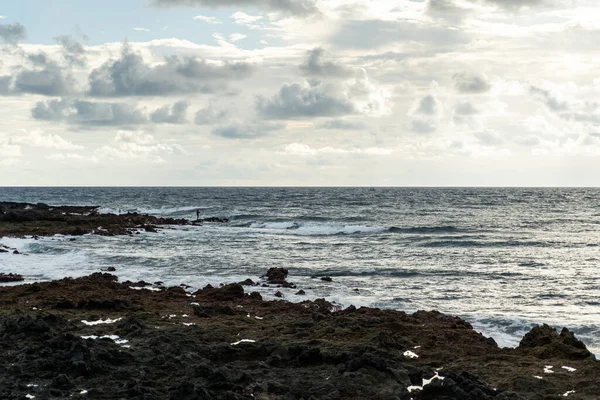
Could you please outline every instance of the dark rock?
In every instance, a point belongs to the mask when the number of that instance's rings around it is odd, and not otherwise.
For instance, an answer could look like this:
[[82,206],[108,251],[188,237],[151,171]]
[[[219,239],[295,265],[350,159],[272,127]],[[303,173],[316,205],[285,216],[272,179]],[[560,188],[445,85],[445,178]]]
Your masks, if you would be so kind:
[[270,268],[267,272],[266,276],[269,283],[272,284],[285,284],[286,282],[286,278],[288,274],[288,270],[284,268]]
[[235,311],[231,307],[217,304],[218,305],[203,305],[199,306],[197,305],[193,307],[194,313],[196,315],[203,318],[207,318],[214,317],[222,315],[235,315]]
[[330,282],[332,282],[332,278],[328,276],[326,276],[319,278],[323,281]]
[[304,295],[306,294],[304,290],[298,290],[300,291],[296,292],[296,295]]
[[249,296],[251,299],[256,300],[263,300],[261,294],[258,292],[251,292]]
[[248,279],[245,280],[241,282],[239,282],[240,285],[247,286],[254,286],[255,284],[252,280],[248,278]]
[[574,334],[564,327],[559,335],[555,329],[544,323],[542,326],[536,326],[524,336],[520,343],[518,348],[533,354],[537,357],[543,359],[556,358],[561,357],[574,360],[594,357],[587,349],[584,343],[575,338]]
[[106,270],[106,271],[111,272],[115,272],[116,270],[116,268],[112,266],[110,268],[109,266]]
[[12,282],[23,281],[24,279],[22,275],[18,274],[8,273],[10,274],[0,273],[0,282]]
[[280,298],[284,297],[282,293],[279,291],[278,291],[273,295],[276,297]]
[[244,290],[242,286],[238,284],[229,284],[222,287],[209,289],[205,288],[200,293],[200,295],[213,300],[218,301],[233,301],[244,297]]
[[13,254],[19,254],[21,253],[17,250],[15,250],[14,249]]

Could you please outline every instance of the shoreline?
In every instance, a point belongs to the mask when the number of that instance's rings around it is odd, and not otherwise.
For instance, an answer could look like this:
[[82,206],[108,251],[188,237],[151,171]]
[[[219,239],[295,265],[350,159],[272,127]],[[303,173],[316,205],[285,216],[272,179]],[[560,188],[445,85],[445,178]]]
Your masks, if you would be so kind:
[[[116,275],[96,273],[89,276],[22,285],[0,287],[0,371],[0,398],[21,399],[27,394],[41,398],[52,396],[82,398],[186,398],[285,399],[289,398],[340,399],[420,399],[444,397],[450,399],[550,399],[568,397],[575,399],[597,399],[596,377],[600,374],[600,363],[567,329],[559,333],[547,326],[536,327],[525,336],[517,349],[498,348],[494,340],[475,332],[469,322],[434,311],[419,311],[415,313],[351,306],[341,310],[323,299],[293,303],[285,301],[266,301],[249,286],[230,284],[215,288],[209,286],[190,294],[181,287],[153,288],[144,282],[119,282]],[[268,278],[259,282],[275,289],[284,283]]]
[[[202,288],[190,294],[181,286],[168,287],[128,281],[119,282],[118,276],[100,272],[76,278],[0,286],[0,398],[21,399],[28,395],[35,397],[189,399],[437,399],[541,399],[596,399],[600,387],[595,378],[600,375],[600,363],[569,330],[558,331],[546,325],[531,329],[516,348],[499,348],[494,340],[481,335],[465,320],[435,311],[406,312],[366,307],[339,307],[323,299],[296,302],[263,300],[254,283],[271,291],[303,289],[286,281],[287,269],[273,268],[261,281]],[[141,230],[152,234],[165,225],[191,225],[189,220],[166,219],[139,214],[98,214],[95,207],[67,207],[0,202],[0,236],[14,237],[63,234],[132,235]],[[119,274],[120,266],[110,272]]]

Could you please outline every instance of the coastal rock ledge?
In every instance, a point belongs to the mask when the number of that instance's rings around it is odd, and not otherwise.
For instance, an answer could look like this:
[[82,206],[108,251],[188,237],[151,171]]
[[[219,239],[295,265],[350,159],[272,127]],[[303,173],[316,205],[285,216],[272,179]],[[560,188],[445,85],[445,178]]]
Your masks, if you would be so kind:
[[260,295],[246,293],[241,285],[227,285],[219,288],[209,287],[191,294],[180,287],[156,289],[139,282],[119,282],[115,275],[97,273],[86,277],[0,288],[0,398],[9,400],[30,398],[149,399],[341,399],[419,399],[501,400],[598,399],[600,391],[600,364],[566,328],[560,332],[546,325],[534,328],[516,349],[500,349],[494,341],[479,334],[464,320],[434,311],[421,311],[411,314],[398,311],[351,307],[338,311],[324,299],[299,303],[262,300]]

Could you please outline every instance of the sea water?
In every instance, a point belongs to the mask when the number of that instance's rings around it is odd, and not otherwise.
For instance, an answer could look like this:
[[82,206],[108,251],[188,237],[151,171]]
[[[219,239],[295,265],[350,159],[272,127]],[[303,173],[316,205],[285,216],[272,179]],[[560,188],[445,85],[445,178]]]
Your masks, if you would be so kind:
[[[434,309],[464,318],[486,335],[494,337],[501,346],[514,346],[533,325],[544,323],[571,329],[596,353],[600,353],[600,189],[580,188],[223,188],[208,187],[190,188],[0,188],[0,201],[44,202],[53,205],[97,205],[101,212],[124,213],[132,211],[167,217],[195,219],[198,208],[204,217],[230,218],[230,223],[172,227],[156,233],[110,237],[87,235],[72,241],[60,236],[38,239],[0,238],[0,242],[29,255],[0,254],[0,271],[23,274],[28,282],[82,276],[113,265],[120,280],[162,281],[167,285],[189,284],[194,288],[259,278],[271,267],[286,267],[290,272],[288,279],[306,292],[306,296],[296,295],[293,289],[283,290],[286,300],[295,301],[324,297],[341,305],[369,306],[410,311]],[[258,288],[266,298],[273,299],[274,288]],[[332,277],[332,283],[318,279],[324,276]]]

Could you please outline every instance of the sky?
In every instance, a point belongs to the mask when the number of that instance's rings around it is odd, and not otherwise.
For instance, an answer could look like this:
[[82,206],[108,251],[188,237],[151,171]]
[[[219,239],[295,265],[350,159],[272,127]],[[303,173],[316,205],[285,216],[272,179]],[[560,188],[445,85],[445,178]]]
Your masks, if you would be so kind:
[[0,186],[474,186],[600,186],[600,4],[590,0],[107,0],[100,2],[55,0],[0,2]]

